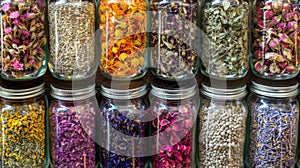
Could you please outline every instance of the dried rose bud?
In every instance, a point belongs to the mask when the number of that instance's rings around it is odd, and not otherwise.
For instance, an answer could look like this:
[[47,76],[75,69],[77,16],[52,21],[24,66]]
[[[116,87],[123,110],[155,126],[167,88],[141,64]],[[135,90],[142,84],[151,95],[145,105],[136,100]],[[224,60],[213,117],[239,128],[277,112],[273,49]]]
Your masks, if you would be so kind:
[[269,68],[270,72],[275,74],[280,73],[280,69],[278,65],[276,63],[272,63]]
[[278,16],[276,16],[272,17],[272,24],[276,24],[275,25],[279,23],[280,23],[282,16],[280,15]]
[[280,55],[278,55],[276,59],[276,61],[280,63],[283,62],[287,61],[287,60],[284,56]]
[[[276,52],[267,52],[269,53],[265,53],[264,58],[267,60],[271,60],[272,61],[277,59],[278,55]],[[267,63],[266,61],[265,63]]]
[[293,43],[286,34],[282,33],[279,33],[278,36],[280,41],[283,42],[291,44],[293,44]]
[[[267,31],[268,35],[271,36],[277,36],[277,31],[273,28],[269,28]],[[278,25],[279,25],[279,24],[278,23]]]
[[289,64],[286,68],[286,72],[290,73],[294,72],[295,68],[296,67],[292,64]]
[[271,18],[275,15],[274,14],[272,10],[268,10],[264,13],[265,19],[273,19]]
[[293,15],[295,14],[291,13],[287,13],[287,15],[286,13],[284,17],[286,21],[292,21],[293,19]]
[[276,13],[281,11],[283,6],[283,4],[281,0],[274,0],[272,3],[272,7],[274,12],[276,12]]
[[262,61],[259,61],[255,63],[254,67],[257,72],[261,72],[263,66]]
[[276,29],[277,27],[278,32],[285,32],[287,29],[287,24],[283,22],[282,22],[278,24],[277,23]]
[[262,58],[262,51],[260,50],[256,50],[254,54],[254,58],[258,59]]
[[263,9],[266,10],[272,10],[272,3],[266,3]]
[[289,23],[288,21],[287,27],[289,30],[290,31],[295,31],[298,27],[298,25],[296,21],[290,21]]
[[269,47],[273,50],[280,50],[280,44],[278,39],[275,38],[273,39],[269,42]]
[[293,17],[294,21],[298,21],[299,19],[299,12],[297,11],[295,12],[293,12]]
[[281,69],[285,69],[287,67],[288,63],[286,62],[283,62],[279,63],[280,70]]
[[283,56],[289,60],[292,60],[292,50],[288,48],[284,48],[282,52]]
[[281,43],[281,48],[286,48],[290,47],[290,44],[282,42]]
[[264,27],[264,22],[265,21],[261,20],[256,23],[256,24],[258,28],[263,29]]
[[283,3],[283,9],[282,10],[283,14],[290,12],[291,8],[291,7],[292,6],[287,3]]

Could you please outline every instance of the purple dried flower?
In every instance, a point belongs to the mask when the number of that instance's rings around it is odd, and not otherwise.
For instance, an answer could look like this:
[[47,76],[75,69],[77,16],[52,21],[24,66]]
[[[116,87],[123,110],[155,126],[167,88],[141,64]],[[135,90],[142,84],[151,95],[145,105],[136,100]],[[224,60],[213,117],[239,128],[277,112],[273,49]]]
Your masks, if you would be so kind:
[[4,3],[6,4],[3,4],[1,8],[3,12],[6,12],[10,10],[10,4],[8,3]]
[[273,36],[277,36],[277,31],[273,28],[269,28],[267,31],[267,32],[270,37]]
[[282,12],[285,13],[290,12],[291,8],[291,5],[287,3],[284,3],[283,6]]
[[31,36],[29,31],[25,30],[22,30],[21,33],[23,36],[27,37],[27,38]]
[[25,13],[27,14],[24,14],[20,16],[20,20],[23,22],[25,22],[29,16],[29,13]]
[[263,65],[261,61],[257,61],[254,66],[255,70],[258,72],[260,72],[262,69]]
[[26,47],[27,46],[30,44],[30,41],[28,40],[24,40],[23,43]]
[[11,34],[13,30],[11,27],[7,27],[9,28],[4,28],[4,33],[7,35]]
[[284,17],[286,21],[290,21],[294,19],[293,18],[294,14],[292,13],[287,13]]
[[280,41],[286,43],[293,44],[293,43],[286,34],[282,33],[279,33],[278,36]]
[[294,31],[295,30],[298,28],[298,25],[296,21],[290,21],[289,23],[288,21],[287,27],[290,31]]
[[276,24],[280,23],[281,19],[281,15],[277,16],[272,17],[272,24]]
[[288,63],[286,62],[283,62],[279,63],[280,70],[281,69],[283,69],[287,67]]
[[18,39],[14,39],[13,38],[12,43],[19,45],[21,44],[20,40]]
[[287,29],[287,24],[283,22],[282,22],[278,24],[277,23],[276,29],[277,27],[278,32],[285,32]]
[[41,54],[42,54],[43,50],[39,45],[37,48],[36,48],[38,53]]
[[260,50],[256,50],[254,53],[254,58],[258,59],[262,58],[262,51]]
[[39,8],[44,8],[45,7],[44,3],[40,0],[36,0],[36,4],[37,3]]
[[33,65],[35,62],[35,61],[36,60],[32,59],[28,62]]
[[13,67],[14,69],[19,70],[23,70],[23,64],[18,61],[19,60],[14,60]]
[[16,19],[20,16],[19,15],[18,11],[17,11],[10,13],[10,16],[8,16],[12,19]]
[[13,20],[13,24],[16,26],[20,25],[19,24],[19,20],[18,19],[14,19],[16,20]]
[[264,13],[266,19],[271,19],[274,15],[273,11],[269,10],[268,10],[265,12]]
[[291,73],[295,70],[295,66],[293,64],[289,64],[286,68],[286,72]]

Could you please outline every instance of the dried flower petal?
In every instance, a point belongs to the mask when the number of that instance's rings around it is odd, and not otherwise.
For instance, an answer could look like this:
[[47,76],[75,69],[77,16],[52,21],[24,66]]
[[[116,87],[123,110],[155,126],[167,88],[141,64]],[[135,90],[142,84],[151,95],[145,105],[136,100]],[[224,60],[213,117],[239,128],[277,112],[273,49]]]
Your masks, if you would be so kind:
[[3,4],[1,8],[3,12],[8,12],[10,9],[10,4],[8,3],[4,3],[6,4]]
[[12,65],[15,70],[23,70],[23,64],[18,61],[19,60],[14,60],[14,61],[13,65]]
[[17,11],[10,13],[9,17],[12,19],[17,19],[19,16],[19,12]]
[[13,29],[10,27],[6,28],[4,28],[4,34],[8,35],[12,33]]

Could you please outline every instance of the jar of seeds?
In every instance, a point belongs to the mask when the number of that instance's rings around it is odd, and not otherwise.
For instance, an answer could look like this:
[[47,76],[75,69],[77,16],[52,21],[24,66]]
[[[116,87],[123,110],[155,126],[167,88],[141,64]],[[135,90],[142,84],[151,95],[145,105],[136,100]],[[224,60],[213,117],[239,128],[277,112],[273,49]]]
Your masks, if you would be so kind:
[[251,67],[254,75],[264,78],[277,80],[293,78],[298,75],[299,57],[299,48],[300,44],[299,27],[299,15],[298,0],[259,0],[255,2],[254,0],[252,18],[253,18],[251,63]]
[[247,74],[249,67],[249,55],[250,15],[250,3],[246,0],[201,0],[201,28],[204,33],[201,57],[202,64],[201,69],[202,74],[212,78],[229,79],[238,79],[243,77]]
[[47,116],[47,100],[44,94],[44,84],[42,80],[30,83],[11,83],[3,84],[0,88],[0,109],[1,113],[0,120],[0,145],[1,143],[0,152],[0,161],[1,167],[10,167],[8,168],[17,167],[36,167],[34,168],[48,167],[49,163],[48,145],[47,130],[48,130],[46,122]]
[[82,86],[81,88],[73,88],[52,84],[50,93],[53,98],[49,107],[50,139],[51,164],[53,168],[69,167],[84,168],[95,168],[97,164],[95,136],[95,115],[99,108],[95,94],[95,85]]
[[50,0],[48,6],[49,33],[50,55],[48,65],[52,75],[56,78],[64,80],[75,80],[84,79],[94,75],[98,66],[97,62],[98,60],[95,49],[95,15],[95,4],[94,0]]
[[152,157],[152,162],[153,168],[174,167],[191,168],[195,167],[196,150],[195,141],[195,128],[196,119],[199,108],[199,96],[195,81],[190,81],[189,80],[176,83],[169,83],[156,81],[152,83],[152,88],[150,96],[150,101],[151,103],[150,110],[152,114],[151,133],[152,137],[151,146],[153,156]]
[[8,80],[31,80],[42,76],[46,71],[47,67],[46,60],[48,50],[46,42],[47,42],[45,32],[46,32],[45,23],[45,17],[46,5],[44,0],[3,0],[1,3],[1,45],[0,49],[1,53],[0,59],[1,69],[1,77]]
[[147,44],[147,37],[146,33],[147,21],[146,12],[148,4],[147,0],[99,0],[100,29],[102,32],[100,39],[101,56],[100,63],[100,68],[103,75],[108,78],[112,78],[115,80],[126,80],[137,79],[143,77],[147,70],[147,54],[146,50]]
[[199,2],[196,0],[186,1],[188,0],[151,0],[150,3],[151,11],[150,15],[151,19],[151,36],[150,40],[151,52],[150,66],[154,75],[165,80],[176,80],[192,78],[197,74],[200,62],[198,56],[199,50],[199,40],[201,39],[196,37],[199,32],[198,23],[198,14],[197,16]]
[[142,168],[147,167],[148,157],[149,153],[148,148],[149,141],[147,140],[148,132],[148,128],[147,111],[149,104],[145,96],[147,92],[146,85],[141,81],[139,80],[134,82],[118,82],[108,81],[102,84],[101,89],[101,95],[103,96],[100,105],[100,112],[98,121],[100,130],[100,141],[101,151],[100,149],[101,165],[104,168],[120,167],[137,168]]
[[249,110],[250,114],[250,128],[249,147],[247,155],[249,167],[282,167],[291,168],[295,167],[297,153],[297,149],[298,119],[299,112],[298,101],[296,97],[298,93],[298,86],[297,82],[290,85],[275,87],[252,81],[251,94],[248,99]]
[[199,119],[199,167],[204,168],[218,167],[239,168],[243,167],[244,163],[244,149],[246,133],[246,123],[248,111],[246,102],[244,99],[247,93],[246,89],[246,85],[234,88],[216,88],[202,84],[201,92],[203,96],[201,110],[200,108]]

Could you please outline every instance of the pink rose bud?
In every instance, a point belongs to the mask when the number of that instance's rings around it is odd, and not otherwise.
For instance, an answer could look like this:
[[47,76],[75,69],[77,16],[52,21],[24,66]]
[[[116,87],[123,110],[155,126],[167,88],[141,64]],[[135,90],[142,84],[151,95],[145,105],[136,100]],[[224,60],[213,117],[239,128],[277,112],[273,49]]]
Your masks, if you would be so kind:
[[281,15],[277,16],[272,17],[272,24],[278,24],[281,20]]
[[289,60],[292,60],[292,49],[287,48],[283,48],[282,55],[283,53],[283,56]]
[[290,44],[282,42],[281,44],[281,48],[286,48],[290,47]]
[[256,50],[254,54],[254,58],[258,59],[262,58],[262,51],[260,50]]
[[277,23],[276,29],[277,27],[278,32],[285,32],[287,29],[287,24],[283,22],[282,22],[278,24]]
[[264,24],[263,20],[259,20],[261,21],[256,22],[257,27],[261,29],[264,29]]
[[282,11],[285,12],[289,12],[291,9],[291,5],[288,3],[283,3],[283,7]]
[[286,68],[286,72],[290,73],[294,72],[295,68],[296,67],[292,64],[289,64]]
[[[273,28],[269,28],[267,31],[268,35],[271,36],[277,36],[277,31]],[[278,23],[278,25],[279,25],[279,24]]]
[[285,69],[287,67],[288,63],[286,62],[283,62],[279,63],[280,70],[281,69]]
[[287,13],[287,15],[286,13],[284,17],[286,21],[290,21],[294,19],[293,18],[294,14],[292,13]]
[[293,44],[293,43],[286,34],[282,33],[279,33],[278,36],[280,41],[283,42],[291,44]]
[[276,74],[280,73],[280,69],[278,65],[276,63],[272,63],[269,68],[270,72],[274,74]]
[[257,72],[261,72],[263,65],[261,61],[259,61],[255,63],[254,67]]
[[297,12],[293,12],[293,17],[294,21],[298,21],[299,17],[299,12],[295,11]]
[[281,11],[283,6],[283,4],[281,0],[274,0],[272,3],[272,7],[274,12],[276,12],[276,13]]
[[265,19],[271,19],[274,15],[274,14],[272,10],[268,10],[264,13]]
[[269,42],[269,47],[274,51],[275,50],[279,50],[280,48],[280,44],[278,39],[275,38],[273,39]]
[[272,10],[272,3],[266,3],[263,9],[266,10]]
[[295,31],[298,27],[298,25],[296,21],[290,21],[289,23],[288,21],[287,27],[289,30],[290,31]]

